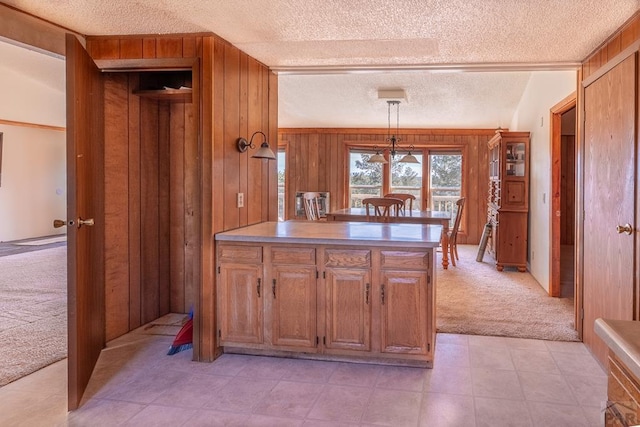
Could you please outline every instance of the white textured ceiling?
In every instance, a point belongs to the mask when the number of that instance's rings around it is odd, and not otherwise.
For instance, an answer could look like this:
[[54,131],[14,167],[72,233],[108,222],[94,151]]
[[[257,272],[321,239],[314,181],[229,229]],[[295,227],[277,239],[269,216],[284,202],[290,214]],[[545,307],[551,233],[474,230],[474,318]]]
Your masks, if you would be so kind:
[[[401,105],[401,126],[430,127],[494,127],[509,121],[528,79],[527,73],[485,71],[457,73],[442,70],[519,69],[567,69],[581,61],[640,8],[640,0],[218,0],[5,0],[6,4],[87,35],[174,33],[212,31],[280,73],[279,125],[283,127],[306,126],[386,126],[386,104],[374,99],[373,95],[378,88],[403,87],[408,93],[408,103]],[[343,73],[362,69],[379,70],[375,72]],[[397,73],[397,69],[423,69]],[[298,74],[311,69],[311,75]],[[437,73],[423,70],[440,69]],[[339,74],[318,74],[335,71]]]

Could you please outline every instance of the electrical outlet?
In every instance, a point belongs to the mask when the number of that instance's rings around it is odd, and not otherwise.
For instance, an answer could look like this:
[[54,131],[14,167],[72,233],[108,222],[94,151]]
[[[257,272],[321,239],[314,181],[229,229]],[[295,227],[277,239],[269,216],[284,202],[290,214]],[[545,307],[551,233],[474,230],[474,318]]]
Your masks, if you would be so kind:
[[244,207],[244,193],[237,193],[237,207],[240,208]]

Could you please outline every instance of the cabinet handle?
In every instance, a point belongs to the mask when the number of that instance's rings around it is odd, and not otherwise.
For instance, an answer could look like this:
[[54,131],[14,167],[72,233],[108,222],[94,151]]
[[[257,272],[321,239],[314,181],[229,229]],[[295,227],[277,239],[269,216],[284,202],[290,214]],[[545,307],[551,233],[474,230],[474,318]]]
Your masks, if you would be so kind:
[[261,295],[260,296],[261,286],[261,278],[258,278],[257,281],[257,296],[260,297]]
[[276,279],[273,279],[272,286],[272,290],[274,300],[276,297]]
[[383,283],[381,286],[381,302],[383,306],[385,302],[385,288]]
[[366,288],[365,292],[366,302],[367,306],[369,304],[369,300],[370,284],[368,283],[366,283]]

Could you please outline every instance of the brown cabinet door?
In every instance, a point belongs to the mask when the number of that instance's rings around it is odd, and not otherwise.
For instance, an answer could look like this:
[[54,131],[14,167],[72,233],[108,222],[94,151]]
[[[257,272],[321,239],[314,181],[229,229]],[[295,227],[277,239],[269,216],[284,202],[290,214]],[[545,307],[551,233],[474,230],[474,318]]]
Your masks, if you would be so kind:
[[328,351],[335,350],[371,351],[371,333],[372,297],[371,292],[370,269],[335,268],[326,270],[325,288],[326,302],[326,326],[325,347]]
[[427,272],[421,271],[382,270],[382,282],[379,295],[381,307],[381,352],[386,353],[427,354],[428,326],[428,300],[427,296],[428,282]]
[[[637,236],[635,217],[636,170],[636,96],[637,90],[635,53],[586,88],[584,93],[585,115],[584,153],[583,288],[584,313],[583,326],[583,341],[599,360],[602,366],[606,366],[607,347],[594,331],[594,320],[600,317],[611,319],[634,320],[634,288],[635,243]],[[631,235],[617,232],[616,226],[628,224],[632,227]]]
[[234,343],[242,343],[263,344],[263,334],[264,327],[263,304],[264,286],[262,278],[262,265],[233,263],[221,263],[220,268],[220,275],[218,299],[220,338],[220,345],[230,345]]
[[273,274],[268,295],[271,301],[272,345],[277,346],[295,347],[306,351],[315,351],[317,334],[316,323],[316,293],[317,289],[316,282],[316,267],[308,265],[277,265],[273,267]]

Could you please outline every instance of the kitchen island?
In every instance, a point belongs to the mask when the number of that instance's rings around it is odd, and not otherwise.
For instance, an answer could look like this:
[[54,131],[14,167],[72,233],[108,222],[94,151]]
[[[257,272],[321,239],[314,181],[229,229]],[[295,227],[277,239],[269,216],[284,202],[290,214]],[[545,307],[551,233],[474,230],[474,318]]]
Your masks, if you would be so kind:
[[435,251],[439,244],[442,227],[437,225],[375,223],[289,221],[285,222],[267,222],[216,234],[217,258],[217,314],[219,342],[225,352],[271,355],[432,367],[435,341]]

